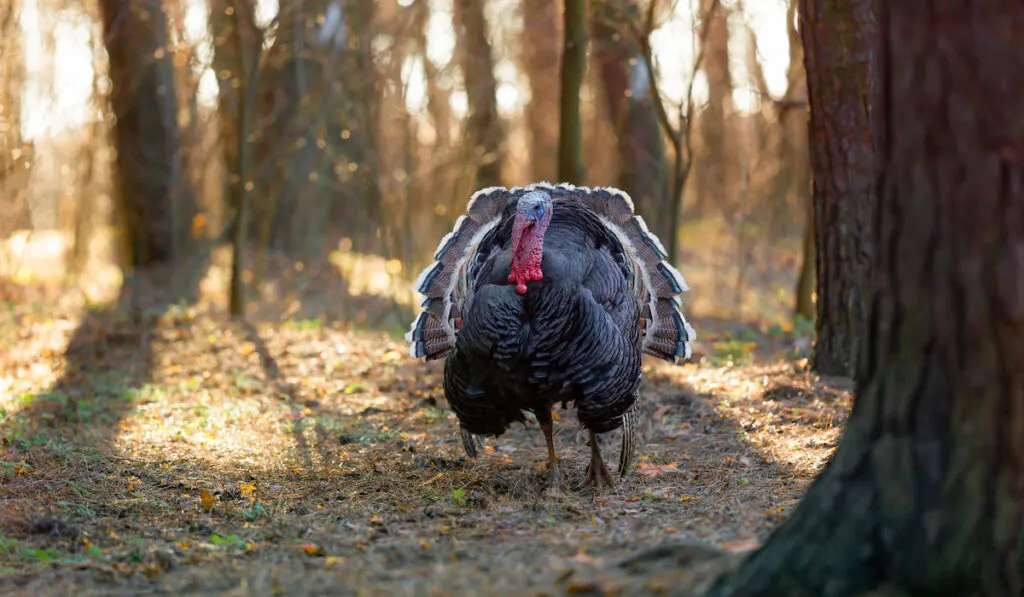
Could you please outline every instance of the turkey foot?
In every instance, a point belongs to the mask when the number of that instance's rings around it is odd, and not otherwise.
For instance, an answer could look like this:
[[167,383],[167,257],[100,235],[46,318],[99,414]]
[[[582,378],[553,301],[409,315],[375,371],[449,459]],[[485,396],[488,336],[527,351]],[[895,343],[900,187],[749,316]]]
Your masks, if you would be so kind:
[[596,435],[593,431],[589,431],[589,444],[591,448],[591,458],[586,477],[584,481],[577,489],[582,489],[592,484],[599,489],[602,482],[606,483],[610,488],[614,487],[613,481],[600,453]]
[[540,425],[546,440],[548,451],[548,467],[551,473],[550,481],[550,485],[547,492],[551,497],[561,497],[565,495],[560,474],[559,458],[556,456],[553,439],[553,423],[549,413],[545,421],[541,416]]

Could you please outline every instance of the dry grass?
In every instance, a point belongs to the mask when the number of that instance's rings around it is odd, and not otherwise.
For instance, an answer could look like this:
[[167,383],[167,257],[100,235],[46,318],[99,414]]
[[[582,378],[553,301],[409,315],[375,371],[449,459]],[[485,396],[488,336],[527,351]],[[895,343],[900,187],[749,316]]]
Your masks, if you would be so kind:
[[[552,594],[618,586],[621,592],[658,591],[656,584],[630,585],[631,574],[612,565],[642,549],[671,542],[700,541],[735,550],[746,549],[784,517],[830,455],[849,407],[848,387],[803,373],[799,351],[806,343],[792,334],[710,319],[698,319],[700,363],[674,367],[651,362],[642,399],[647,441],[636,471],[613,490],[576,492],[557,502],[545,496],[544,442],[535,424],[489,442],[484,457],[465,462],[441,388],[441,365],[409,361],[403,344],[386,335],[299,321],[256,329],[187,310],[175,310],[142,329],[129,327],[104,311],[62,317],[49,305],[9,307],[0,323],[0,344],[13,348],[0,359],[3,457],[0,473],[0,592],[31,595],[171,593],[286,594]],[[582,481],[587,448],[570,411],[556,423],[557,442],[570,483]],[[604,442],[605,454],[615,456],[617,438]]]

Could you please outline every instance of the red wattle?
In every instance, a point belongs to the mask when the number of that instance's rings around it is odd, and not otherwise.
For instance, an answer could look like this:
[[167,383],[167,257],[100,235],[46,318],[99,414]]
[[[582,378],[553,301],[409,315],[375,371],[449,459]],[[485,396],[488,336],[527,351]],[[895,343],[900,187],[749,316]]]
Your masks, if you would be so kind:
[[526,282],[535,281],[543,279],[543,274],[540,267],[533,265],[529,265],[521,270],[513,264],[511,273],[508,277],[508,282],[512,282],[516,283],[516,290],[518,294],[525,295],[527,289]]
[[525,295],[527,291],[527,282],[544,279],[541,266],[543,254],[543,234],[546,227],[546,222],[536,226],[527,220],[517,217],[513,225],[512,238],[512,247],[513,253],[508,281],[516,284],[516,292],[521,295]]

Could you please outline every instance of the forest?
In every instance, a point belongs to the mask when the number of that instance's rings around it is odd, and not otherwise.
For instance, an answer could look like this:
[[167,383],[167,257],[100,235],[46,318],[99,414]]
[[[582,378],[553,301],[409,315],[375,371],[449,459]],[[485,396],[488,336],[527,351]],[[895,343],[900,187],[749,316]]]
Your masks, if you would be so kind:
[[0,595],[345,595],[1014,596],[1024,596],[1024,46],[1024,4],[1008,0],[252,0],[0,0]]

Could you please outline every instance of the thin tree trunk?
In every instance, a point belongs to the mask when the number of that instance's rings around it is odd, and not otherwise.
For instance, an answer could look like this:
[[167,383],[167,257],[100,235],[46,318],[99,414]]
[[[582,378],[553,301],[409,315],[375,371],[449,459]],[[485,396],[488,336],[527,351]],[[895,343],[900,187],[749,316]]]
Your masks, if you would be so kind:
[[876,27],[869,0],[801,0],[800,13],[811,114],[809,132],[813,186],[816,251],[817,303],[816,339],[811,367],[817,372],[835,375],[851,375],[857,347],[857,339],[864,326],[866,308],[862,293],[872,256],[870,215],[873,201],[873,161],[869,129],[870,115],[869,88],[873,43],[876,36]]
[[671,233],[669,176],[664,142],[651,90],[651,76],[636,39],[622,23],[640,21],[640,13],[635,0],[610,0],[593,12],[594,49],[600,68],[610,120],[617,135],[620,171],[617,185],[631,195],[638,209],[658,237],[667,240]]
[[586,0],[565,0],[563,21],[564,41],[561,69],[560,122],[559,128],[558,169],[559,181],[579,185],[584,183],[585,173],[582,161],[582,128],[580,116],[580,92],[586,70],[587,37],[586,26]]
[[447,148],[450,144],[451,110],[450,105],[450,92],[443,91],[438,84],[438,70],[431,60],[427,57],[427,33],[431,8],[429,0],[417,0],[413,8],[416,46],[423,62],[428,103],[427,107],[434,125],[436,136],[435,145],[440,148]]
[[706,211],[709,207],[732,203],[728,200],[731,190],[727,184],[730,163],[736,161],[730,150],[728,117],[733,111],[732,91],[733,87],[728,45],[730,38],[728,23],[730,8],[720,5],[713,8],[713,0],[701,0],[701,13],[707,16],[702,20],[705,33],[703,70],[708,84],[708,104],[698,117],[698,126],[703,150],[695,171],[699,211]]
[[[110,101],[112,110],[117,117],[114,132],[116,184],[115,188],[128,257],[127,263],[134,272],[161,266],[162,274],[150,280],[167,285],[168,271],[173,272],[177,261],[185,256],[185,248],[176,243],[175,219],[191,222],[191,213],[175,213],[182,205],[193,205],[190,195],[192,191],[183,175],[177,99],[175,91],[174,70],[168,47],[167,20],[159,0],[143,0],[129,3],[118,0],[102,0],[100,4],[111,83]],[[184,297],[195,289],[179,288],[171,281],[171,291]],[[162,299],[177,298],[163,293]]]
[[487,37],[487,25],[484,13],[484,2],[477,0],[455,0],[456,25],[459,31],[461,63],[469,105],[467,132],[477,166],[476,177],[476,186],[481,188],[501,185],[501,174],[504,161],[504,149],[502,128],[497,108],[496,92],[497,84],[494,76],[491,45]]
[[560,3],[555,0],[523,0],[522,7],[525,28],[530,42],[522,44],[523,62],[530,85],[530,101],[524,112],[530,137],[530,169],[532,181],[553,180],[557,177],[558,158],[559,104],[559,67],[561,59],[560,40],[562,36],[562,24],[559,18]]
[[214,42],[213,64],[219,84],[218,107],[221,141],[229,177],[228,186],[239,183],[238,135],[237,126],[239,122],[238,116],[245,91],[244,73],[246,69],[244,62],[254,55],[261,35],[255,23],[253,10],[240,10],[239,5],[248,5],[235,0],[213,0],[211,4],[210,21]]
[[350,35],[358,40],[353,57],[353,65],[345,71],[347,85],[354,100],[355,108],[353,128],[361,129],[359,153],[362,182],[361,190],[365,198],[364,204],[368,222],[363,234],[369,233],[369,244],[364,250],[380,251],[386,244],[381,241],[384,222],[382,207],[384,197],[381,185],[381,164],[378,128],[380,122],[378,78],[371,50],[375,5],[361,0],[351,0]]
[[254,186],[251,173],[252,167],[250,134],[259,91],[261,67],[260,63],[262,34],[258,34],[254,41],[247,36],[245,23],[252,14],[252,9],[246,0],[236,0],[234,10],[234,31],[233,40],[237,47],[238,65],[237,75],[240,81],[238,98],[241,102],[235,112],[236,120],[234,141],[238,144],[234,152],[236,157],[235,170],[239,179],[231,187],[231,202],[235,208],[235,226],[233,231],[231,276],[229,283],[229,312],[233,318],[245,317],[246,293],[244,275],[245,240],[248,235],[251,197]]
[[1021,595],[1018,553],[1024,495],[1024,261],[1024,144],[1024,45],[1024,6],[1013,0],[996,0],[979,7],[976,0],[935,0],[924,19],[919,1],[880,0],[876,5],[881,33],[874,140],[879,164],[874,238],[878,248],[873,264],[867,336],[859,352],[856,405],[835,456],[794,513],[737,572],[714,586],[711,596],[858,595],[882,587],[904,595]]
[[815,313],[814,291],[815,285],[814,252],[814,222],[813,210],[808,197],[807,205],[808,209],[806,227],[803,237],[801,265],[796,286],[795,315],[803,318],[809,321],[814,319]]
[[808,148],[808,113],[805,105],[807,94],[807,81],[801,37],[796,27],[799,0],[790,0],[787,12],[787,32],[790,45],[790,65],[787,72],[787,88],[780,110],[779,118],[782,122],[785,144],[785,169],[787,173],[787,183],[785,187],[786,201],[772,212],[780,213],[790,206],[801,206],[805,210],[806,218],[802,247],[801,267],[796,288],[795,314],[811,321],[815,316],[814,294],[815,284],[815,272],[814,213],[810,188],[810,178]]
[[5,239],[18,228],[31,228],[31,220],[26,191],[28,184],[26,163],[29,157],[24,150],[21,132],[21,88],[25,79],[25,57],[21,48],[22,38],[19,20],[21,9],[21,0],[9,0],[0,5],[0,75],[0,239]]

